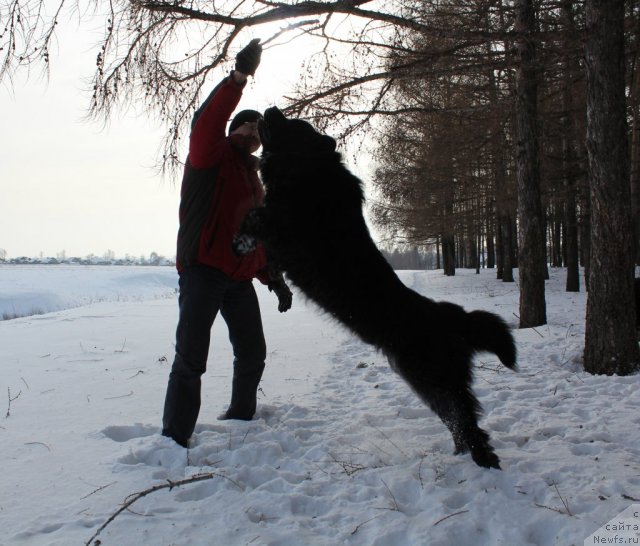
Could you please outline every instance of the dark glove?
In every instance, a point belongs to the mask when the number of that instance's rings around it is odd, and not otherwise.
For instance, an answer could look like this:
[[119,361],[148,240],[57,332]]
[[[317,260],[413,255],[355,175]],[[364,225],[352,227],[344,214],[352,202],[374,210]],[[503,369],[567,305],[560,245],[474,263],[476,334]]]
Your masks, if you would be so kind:
[[253,76],[260,63],[262,50],[262,46],[260,44],[260,39],[254,39],[237,54],[236,59],[235,70],[244,74],[251,75]]
[[281,273],[279,276],[269,282],[268,286],[269,290],[274,292],[276,294],[279,303],[278,308],[279,312],[285,312],[291,308],[292,304],[292,293],[285,282]]

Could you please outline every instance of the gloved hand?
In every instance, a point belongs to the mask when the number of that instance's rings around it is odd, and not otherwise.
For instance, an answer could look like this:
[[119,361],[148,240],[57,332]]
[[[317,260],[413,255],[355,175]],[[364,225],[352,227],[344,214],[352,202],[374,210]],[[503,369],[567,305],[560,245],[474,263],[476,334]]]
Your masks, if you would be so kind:
[[235,70],[244,74],[251,75],[253,76],[260,63],[262,50],[262,46],[260,44],[260,39],[254,39],[237,54],[236,59]]
[[274,292],[276,294],[279,303],[278,308],[279,312],[286,312],[292,307],[292,293],[291,291],[285,282],[281,273],[278,276],[270,281],[268,285],[269,290]]

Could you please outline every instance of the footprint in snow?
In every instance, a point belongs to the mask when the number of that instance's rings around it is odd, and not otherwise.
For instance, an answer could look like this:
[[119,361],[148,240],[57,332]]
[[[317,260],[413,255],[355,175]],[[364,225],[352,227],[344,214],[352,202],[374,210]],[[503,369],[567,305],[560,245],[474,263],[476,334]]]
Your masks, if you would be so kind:
[[137,438],[147,437],[161,432],[160,431],[159,427],[137,423],[133,425],[113,426],[109,426],[102,430],[102,434],[114,441],[121,443]]

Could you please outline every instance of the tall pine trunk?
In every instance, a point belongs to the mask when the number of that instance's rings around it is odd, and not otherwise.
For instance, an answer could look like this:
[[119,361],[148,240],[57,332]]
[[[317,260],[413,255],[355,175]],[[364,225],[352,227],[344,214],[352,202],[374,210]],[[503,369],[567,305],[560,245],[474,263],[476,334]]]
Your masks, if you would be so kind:
[[580,292],[579,269],[578,225],[577,214],[575,165],[576,161],[576,132],[574,116],[574,98],[572,94],[572,82],[579,69],[575,56],[571,54],[573,41],[576,35],[573,12],[573,0],[564,0],[561,7],[562,20],[564,25],[565,42],[564,47],[564,79],[562,87],[562,97],[564,114],[561,123],[563,130],[562,148],[563,166],[563,174],[565,190],[564,213],[566,228],[565,242],[567,275],[566,280],[566,292]]
[[520,287],[520,328],[539,326],[546,323],[545,280],[546,266],[545,261],[544,226],[540,194],[540,178],[537,121],[537,93],[535,43],[536,25],[533,0],[515,0],[516,22],[516,45],[517,57],[515,111],[516,165],[518,192],[519,251],[518,260]]
[[631,50],[635,50],[635,54],[632,65],[630,97],[631,123],[631,151],[630,178],[632,211],[632,215],[634,226],[634,249],[635,263],[640,264],[640,65],[640,19],[636,14],[633,18],[634,24]]
[[486,234],[486,268],[492,269],[496,267],[495,248],[495,235],[496,235],[494,231],[495,219],[491,213],[487,211],[485,220],[487,233]]
[[443,264],[444,274],[447,276],[454,276],[456,271],[455,256],[456,258],[455,249],[455,238],[453,234],[449,233],[442,234],[442,246]]
[[[513,271],[514,264],[513,255],[514,255],[512,229],[511,229],[515,206],[514,203],[515,199],[511,181],[507,179],[507,159],[506,155],[507,145],[506,127],[507,121],[501,117],[496,122],[496,136],[493,141],[493,165],[495,180],[495,206],[496,228],[496,262],[497,268],[496,277],[504,282],[514,282]],[[489,95],[492,103],[497,112],[499,103],[499,87],[494,70],[491,68],[487,73],[489,84]],[[508,59],[511,46],[510,42],[504,42],[505,57]],[[492,44],[486,43],[486,49],[488,58],[492,53]],[[500,26],[504,27],[504,12],[500,10]]]
[[640,357],[636,336],[633,282],[634,267],[633,248],[633,229],[630,200],[628,144],[625,111],[624,26],[624,0],[587,0],[586,7],[587,127],[587,146],[589,162],[591,204],[591,256],[585,339],[584,363],[586,371],[596,374],[613,374],[626,375],[638,369]]

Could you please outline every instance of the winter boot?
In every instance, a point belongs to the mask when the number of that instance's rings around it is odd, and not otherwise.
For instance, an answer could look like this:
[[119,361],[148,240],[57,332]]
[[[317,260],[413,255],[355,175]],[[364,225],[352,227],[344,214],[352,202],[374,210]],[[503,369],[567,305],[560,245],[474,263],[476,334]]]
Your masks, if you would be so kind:
[[257,391],[262,375],[264,368],[264,362],[250,369],[241,369],[236,365],[234,365],[234,374],[232,384],[232,393],[230,406],[227,410],[220,418],[221,420],[232,419],[243,420],[247,421],[252,420],[256,410],[257,402]]

